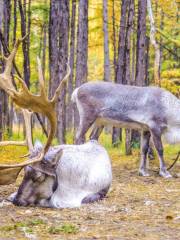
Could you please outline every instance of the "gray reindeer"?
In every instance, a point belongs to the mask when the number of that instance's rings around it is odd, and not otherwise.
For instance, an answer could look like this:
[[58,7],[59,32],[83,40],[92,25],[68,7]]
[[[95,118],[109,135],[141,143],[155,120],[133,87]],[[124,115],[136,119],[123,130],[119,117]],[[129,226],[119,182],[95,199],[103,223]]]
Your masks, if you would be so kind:
[[86,132],[93,124],[93,130],[90,139],[98,139],[104,125],[111,124],[117,127],[138,129],[142,131],[141,138],[141,158],[139,170],[139,174],[143,176],[149,176],[146,165],[147,165],[147,152],[148,152],[150,136],[152,136],[153,142],[158,154],[160,165],[159,175],[166,178],[171,177],[171,174],[167,171],[164,160],[163,151],[163,147],[161,137],[164,136],[168,143],[173,144],[180,141],[180,100],[176,98],[173,94],[163,89],[156,87],[141,87],[101,82],[88,82],[73,91],[72,100],[77,106],[79,113],[80,121],[76,136],[76,143],[80,144],[84,142]]

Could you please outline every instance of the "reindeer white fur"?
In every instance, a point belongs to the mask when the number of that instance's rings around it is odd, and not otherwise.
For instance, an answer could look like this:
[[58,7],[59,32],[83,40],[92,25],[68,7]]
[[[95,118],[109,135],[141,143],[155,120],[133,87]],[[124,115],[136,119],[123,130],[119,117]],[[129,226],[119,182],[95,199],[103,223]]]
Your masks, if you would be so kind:
[[[65,208],[66,207],[72,208],[73,207],[80,207],[82,203],[90,203],[102,199],[106,194],[111,184],[112,178],[111,163],[108,155],[105,149],[96,141],[92,140],[82,145],[62,145],[50,148],[48,152],[40,163],[36,163],[31,166],[27,166],[25,169],[25,175],[21,185],[18,190],[17,194],[11,197],[11,200],[17,205],[27,206],[28,205],[37,205],[45,207]],[[52,190],[56,184],[56,191]],[[37,152],[37,146],[35,146],[35,152]],[[40,146],[38,150],[41,151]]]

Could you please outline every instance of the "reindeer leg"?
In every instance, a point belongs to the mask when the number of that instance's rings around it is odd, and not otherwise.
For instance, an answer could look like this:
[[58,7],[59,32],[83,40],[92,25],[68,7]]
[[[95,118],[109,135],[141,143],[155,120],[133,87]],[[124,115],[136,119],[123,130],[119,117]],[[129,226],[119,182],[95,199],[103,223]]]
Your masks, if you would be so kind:
[[75,144],[81,144],[85,142],[85,135],[88,130],[91,126],[95,120],[95,118],[88,118],[84,117],[83,120],[81,117],[80,119],[80,123],[77,131],[75,140]]
[[148,131],[143,131],[141,135],[141,158],[139,170],[139,175],[142,176],[149,176],[149,174],[147,170],[147,155],[149,147],[150,136],[151,136],[150,132]]
[[109,189],[109,185],[107,188],[101,190],[97,193],[91,194],[87,196],[83,199],[81,203],[84,204],[92,203],[103,199],[106,195]]
[[98,141],[100,134],[101,134],[104,127],[104,126],[97,127],[95,124],[90,135],[90,139],[93,140],[97,140]]
[[159,159],[160,164],[160,168],[159,175],[165,178],[167,178],[172,177],[170,173],[167,170],[165,165],[163,151],[163,147],[161,139],[161,135],[156,132],[158,131],[151,130],[151,133],[154,145],[157,151]]

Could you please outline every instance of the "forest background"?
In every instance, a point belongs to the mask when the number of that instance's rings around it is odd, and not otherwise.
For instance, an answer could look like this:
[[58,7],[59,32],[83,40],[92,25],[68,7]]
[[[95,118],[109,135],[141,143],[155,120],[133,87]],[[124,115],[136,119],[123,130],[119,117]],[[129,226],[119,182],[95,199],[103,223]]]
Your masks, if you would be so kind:
[[[163,0],[125,0],[99,0],[95,1],[91,0],[87,1],[65,0],[60,1],[50,0],[0,0],[0,47],[7,56],[9,48],[11,49],[16,39],[25,35],[29,34],[22,46],[22,50],[18,52],[16,59],[16,64],[27,85],[34,93],[38,93],[38,82],[36,57],[39,56],[42,62],[43,72],[46,80],[46,84],[49,94],[52,95],[56,87],[66,73],[66,63],[69,62],[71,69],[71,73],[66,90],[61,94],[59,103],[57,105],[58,126],[57,133],[57,142],[61,143],[72,142],[78,123],[78,117],[76,111],[74,113],[72,104],[70,100],[73,89],[88,81],[111,81],[119,83],[143,86],[150,85],[160,86],[166,88],[179,97],[180,92],[180,56],[179,11],[180,5],[179,1],[171,0],[161,1]],[[5,93],[1,90],[0,95],[0,140],[4,140],[18,138],[22,138],[21,130],[22,122],[22,117],[20,112],[10,101]],[[127,129],[123,135],[125,138],[125,146],[126,154],[130,154],[132,147],[139,146],[139,138],[137,133]],[[121,130],[114,128],[105,131],[112,140],[112,146],[118,146],[123,139]],[[4,61],[1,53],[0,66],[1,71],[3,71]],[[41,122],[47,128],[47,122],[42,117]],[[37,122],[35,116],[33,122]]]

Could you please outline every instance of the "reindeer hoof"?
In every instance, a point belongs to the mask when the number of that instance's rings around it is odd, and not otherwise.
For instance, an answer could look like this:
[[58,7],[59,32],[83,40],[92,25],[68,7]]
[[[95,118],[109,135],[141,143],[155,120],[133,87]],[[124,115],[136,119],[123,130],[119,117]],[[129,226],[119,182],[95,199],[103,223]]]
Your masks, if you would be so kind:
[[12,193],[10,196],[8,196],[6,200],[12,202],[13,202],[13,201],[17,194],[17,192]]
[[139,172],[139,176],[147,177],[151,176],[150,175],[147,170],[143,169],[140,169]]
[[166,170],[160,170],[159,174],[161,177],[168,178],[172,178],[172,175]]

